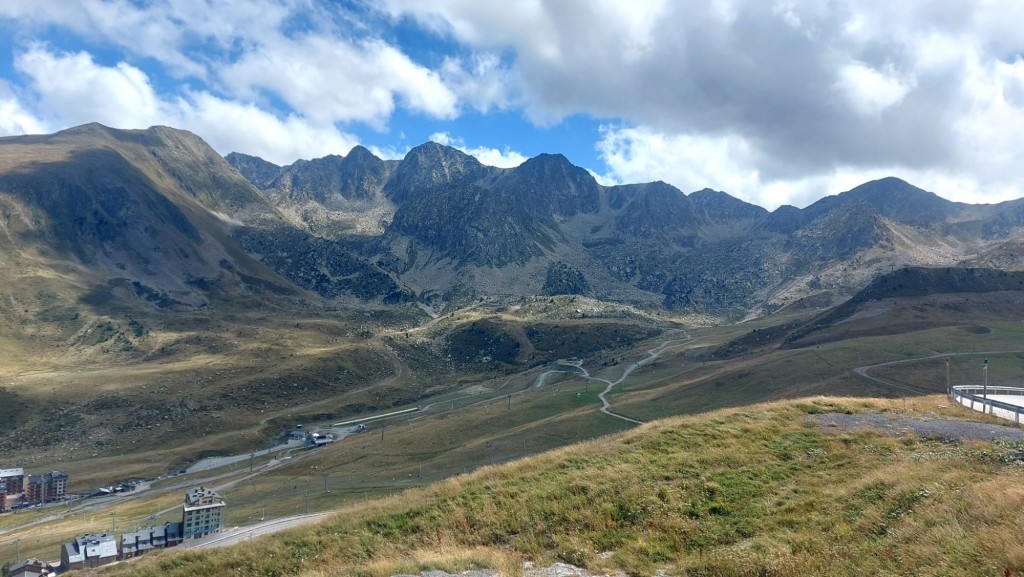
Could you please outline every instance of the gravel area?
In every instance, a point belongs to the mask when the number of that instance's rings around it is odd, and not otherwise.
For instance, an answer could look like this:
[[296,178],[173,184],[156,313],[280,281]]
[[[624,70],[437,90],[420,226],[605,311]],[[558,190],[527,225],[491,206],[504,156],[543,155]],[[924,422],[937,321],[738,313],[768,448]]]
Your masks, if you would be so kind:
[[874,430],[884,434],[900,436],[912,433],[919,437],[928,438],[936,438],[949,443],[957,443],[966,439],[992,440],[1001,439],[1024,441],[1024,430],[1015,427],[939,417],[931,418],[920,418],[888,413],[867,412],[858,414],[829,413],[809,416],[827,430],[854,431]]
[[395,575],[391,577],[496,577],[499,575],[496,571],[484,569],[467,571],[459,574],[453,574],[438,570],[424,572],[418,575],[402,574]]
[[[564,563],[556,563],[549,566],[537,567],[528,561],[524,566],[524,577],[625,577],[625,573],[620,573],[609,575],[593,574],[580,567]],[[484,569],[482,570],[472,570],[457,574],[452,574],[442,571],[429,571],[416,575],[396,575],[391,577],[499,577],[498,572]]]

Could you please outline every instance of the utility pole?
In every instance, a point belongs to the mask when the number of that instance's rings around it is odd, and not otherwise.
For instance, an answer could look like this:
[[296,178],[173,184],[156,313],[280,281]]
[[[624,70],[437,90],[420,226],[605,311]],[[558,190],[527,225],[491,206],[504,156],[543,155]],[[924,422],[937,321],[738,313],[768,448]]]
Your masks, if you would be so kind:
[[381,426],[381,439],[383,442],[384,438],[384,433],[386,426],[387,425],[383,424]]
[[947,396],[951,396],[952,392],[950,378],[950,366],[951,358],[947,356],[945,357],[946,373]]
[[254,459],[255,453],[251,451],[250,458],[250,473],[252,473],[254,469]]
[[309,492],[308,487],[305,492],[305,512],[308,516],[309,513],[308,502],[309,495]]
[[507,410],[510,411],[511,409],[511,394],[509,394],[507,398],[508,400],[508,406]]
[[324,472],[322,474],[324,485],[324,493],[328,493],[330,492],[328,488],[328,473]]
[[[984,358],[983,363],[983,398],[987,400],[988,373],[988,358]],[[989,405],[989,411],[991,414],[991,405]]]

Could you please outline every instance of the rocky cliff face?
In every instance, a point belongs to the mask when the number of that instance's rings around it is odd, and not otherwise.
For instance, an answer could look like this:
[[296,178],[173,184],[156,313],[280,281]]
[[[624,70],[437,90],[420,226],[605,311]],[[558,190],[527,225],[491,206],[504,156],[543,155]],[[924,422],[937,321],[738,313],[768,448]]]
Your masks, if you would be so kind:
[[421,299],[442,307],[482,296],[511,299],[540,294],[585,294],[598,298],[731,318],[760,313],[817,293],[837,300],[855,293],[878,274],[903,265],[951,266],[961,262],[1014,263],[1024,231],[1024,200],[991,207],[952,203],[895,178],[875,181],[801,209],[786,207],[770,212],[709,188],[688,195],[662,182],[606,187],[561,155],[541,155],[511,169],[492,168],[455,149],[430,142],[412,149],[402,161],[382,161],[364,148],[282,167],[239,153],[222,159],[193,134],[162,127],[141,131],[119,131],[91,125],[51,136],[0,139],[0,201],[11,250],[26,249],[96,267],[104,279],[122,278],[140,284],[137,294],[167,295],[165,302],[204,304],[210,283],[245,287],[259,279],[285,290],[303,289],[326,299],[353,298],[395,303]]
[[87,125],[49,136],[0,138],[0,197],[8,238],[6,265],[28,257],[41,275],[53,274],[84,287],[103,287],[112,297],[134,297],[162,308],[186,309],[207,307],[212,289],[223,295],[244,289],[248,278],[290,286],[247,255],[230,237],[231,222],[242,217],[256,221],[271,214],[262,196],[218,155],[192,134],[161,127],[140,131],[119,131],[96,125]]
[[[0,272],[9,266],[23,269],[31,262],[41,276],[72,282],[90,303],[117,308],[117,299],[135,300],[157,308],[184,310],[209,307],[214,299],[248,298],[254,295],[295,298],[316,294],[330,299],[339,296],[398,301],[408,298],[393,277],[339,243],[323,240],[289,224],[266,197],[195,134],[163,127],[134,131],[115,130],[98,125],[87,125],[48,136],[0,138],[0,214],[6,234]],[[252,176],[267,179],[273,164],[237,155],[233,157]]]
[[458,299],[494,293],[496,284],[507,295],[578,291],[584,279],[593,295],[718,315],[740,316],[772,309],[819,292],[838,299],[853,294],[879,273],[903,265],[949,266],[998,244],[1022,236],[1024,202],[998,208],[952,203],[893,177],[870,182],[841,195],[825,198],[806,208],[783,207],[771,213],[710,188],[687,195],[664,182],[605,187],[560,155],[541,155],[512,170],[486,167],[467,155],[433,142],[412,150],[381,187],[395,206],[394,219],[363,253],[420,293],[440,294],[453,285],[461,286]]
[[391,165],[376,157],[367,148],[356,146],[346,157],[332,155],[309,161],[301,160],[292,165],[280,169],[262,189],[278,191],[293,202],[314,201],[327,207],[342,210],[347,202],[375,200],[379,195],[391,172]]
[[224,159],[245,178],[256,187],[260,189],[265,189],[269,187],[282,168],[277,165],[257,157],[235,152],[231,152]]

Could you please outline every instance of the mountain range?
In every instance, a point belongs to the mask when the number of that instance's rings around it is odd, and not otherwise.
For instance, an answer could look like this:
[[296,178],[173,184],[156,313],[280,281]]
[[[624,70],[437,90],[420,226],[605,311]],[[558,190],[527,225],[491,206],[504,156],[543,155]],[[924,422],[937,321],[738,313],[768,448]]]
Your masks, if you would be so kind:
[[196,135],[167,127],[120,131],[92,123],[50,135],[0,138],[0,271],[10,278],[27,275],[72,284],[94,299],[133,299],[154,307],[186,310],[215,306],[218,299],[239,298],[415,303],[438,312],[482,297],[512,303],[527,296],[567,294],[723,319],[737,319],[764,314],[811,296],[829,304],[850,297],[880,273],[904,266],[991,266],[1015,270],[1023,269],[1024,199],[989,206],[954,203],[893,177],[872,181],[801,209],[787,205],[771,212],[709,188],[687,194],[663,182],[605,186],[560,154],[542,154],[514,168],[489,167],[457,149],[430,142],[412,149],[401,161],[380,159],[361,146],[348,153],[281,166],[237,152],[221,157]]

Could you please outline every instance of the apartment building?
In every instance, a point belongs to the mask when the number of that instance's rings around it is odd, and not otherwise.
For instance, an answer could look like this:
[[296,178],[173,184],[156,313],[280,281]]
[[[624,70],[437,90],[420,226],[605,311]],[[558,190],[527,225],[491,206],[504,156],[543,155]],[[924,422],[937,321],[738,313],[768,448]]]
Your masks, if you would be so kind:
[[182,524],[183,528],[183,539],[196,538],[211,534],[219,531],[223,523],[225,502],[216,492],[199,486],[186,493],[183,508]]
[[65,499],[67,493],[68,475],[62,471],[51,471],[40,474],[29,476],[25,489],[25,495],[26,501],[33,504],[57,501]]
[[24,483],[25,473],[23,468],[12,468],[10,469],[0,469],[0,482],[4,487],[4,493],[7,495],[18,495],[24,492]]

